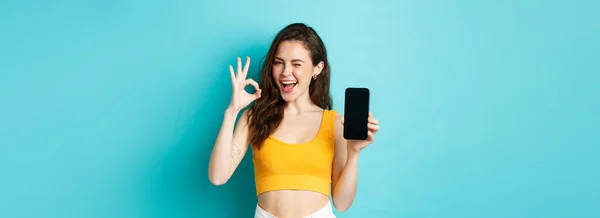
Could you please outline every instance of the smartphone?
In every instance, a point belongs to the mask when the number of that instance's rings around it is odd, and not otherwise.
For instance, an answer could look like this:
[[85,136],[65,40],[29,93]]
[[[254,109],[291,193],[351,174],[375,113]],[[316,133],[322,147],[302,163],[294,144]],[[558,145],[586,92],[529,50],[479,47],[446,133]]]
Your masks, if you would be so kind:
[[343,135],[345,139],[354,140],[366,140],[368,136],[368,118],[369,110],[370,92],[368,88],[348,87],[345,91],[345,97]]

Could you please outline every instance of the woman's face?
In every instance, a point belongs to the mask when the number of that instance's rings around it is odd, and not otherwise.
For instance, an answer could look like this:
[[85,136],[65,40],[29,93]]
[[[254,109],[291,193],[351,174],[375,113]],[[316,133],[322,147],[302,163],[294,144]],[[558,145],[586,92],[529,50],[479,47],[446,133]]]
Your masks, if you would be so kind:
[[319,63],[319,65],[314,66],[311,60],[310,53],[300,41],[284,41],[279,46],[276,52],[272,68],[273,78],[279,89],[283,99],[287,102],[293,101],[304,95],[309,95],[308,89],[313,76],[318,76],[322,69],[323,63]]

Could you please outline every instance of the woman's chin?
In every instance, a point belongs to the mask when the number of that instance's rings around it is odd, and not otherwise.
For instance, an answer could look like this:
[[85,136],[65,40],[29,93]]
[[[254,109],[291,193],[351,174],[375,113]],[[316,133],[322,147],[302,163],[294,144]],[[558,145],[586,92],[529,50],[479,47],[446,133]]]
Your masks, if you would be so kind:
[[289,102],[295,101],[297,97],[295,87],[290,90],[284,90],[283,87],[280,87],[280,91],[279,89],[282,98],[284,101]]
[[293,93],[282,93],[281,98],[282,96],[282,99],[286,102],[292,102],[296,100],[297,98],[297,96],[292,94]]

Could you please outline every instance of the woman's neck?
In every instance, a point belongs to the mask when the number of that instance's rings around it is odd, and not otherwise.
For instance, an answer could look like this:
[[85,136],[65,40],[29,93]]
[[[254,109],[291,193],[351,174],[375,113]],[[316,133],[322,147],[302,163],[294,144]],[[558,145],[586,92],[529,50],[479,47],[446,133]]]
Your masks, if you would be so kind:
[[284,112],[287,114],[302,114],[306,112],[313,112],[317,110],[321,110],[322,109],[309,99],[311,98],[299,98],[294,101],[291,102],[287,102],[284,108]]

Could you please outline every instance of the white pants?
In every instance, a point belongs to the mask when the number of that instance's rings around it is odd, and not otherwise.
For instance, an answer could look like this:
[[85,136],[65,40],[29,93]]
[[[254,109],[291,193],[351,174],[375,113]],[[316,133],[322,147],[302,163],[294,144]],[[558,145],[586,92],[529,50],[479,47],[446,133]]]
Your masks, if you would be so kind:
[[[312,214],[307,216],[304,217],[306,218],[336,218],[333,212],[333,210],[330,202],[328,202],[325,206],[320,209]],[[264,210],[257,204],[257,205],[254,218],[278,218]]]

